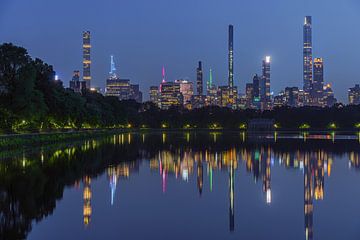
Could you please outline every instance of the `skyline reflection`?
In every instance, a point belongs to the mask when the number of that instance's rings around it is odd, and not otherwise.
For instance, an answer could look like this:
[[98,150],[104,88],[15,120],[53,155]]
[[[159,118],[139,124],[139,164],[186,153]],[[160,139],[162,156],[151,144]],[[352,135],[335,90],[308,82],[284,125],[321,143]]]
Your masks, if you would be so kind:
[[[165,197],[168,192],[178,188],[178,183],[193,183],[199,200],[198,204],[212,196],[217,196],[219,189],[213,189],[222,178],[227,180],[228,232],[235,234],[245,230],[237,225],[237,221],[241,222],[244,216],[237,212],[240,200],[248,196],[238,195],[240,178],[236,176],[246,173],[245,178],[252,180],[254,186],[260,185],[258,193],[263,195],[263,205],[270,208],[279,201],[278,188],[273,188],[273,180],[279,170],[294,171],[303,175],[303,190],[304,227],[302,239],[318,239],[314,235],[316,212],[314,208],[314,201],[323,201],[326,197],[326,179],[332,175],[334,163],[339,156],[346,156],[349,170],[360,170],[359,142],[356,137],[349,140],[337,139],[336,135],[320,137],[320,135],[307,135],[305,141],[301,134],[287,138],[278,133],[261,138],[248,136],[244,133],[236,134],[218,132],[206,133],[163,133],[121,134],[103,139],[86,141],[81,144],[54,150],[41,150],[30,153],[24,152],[20,156],[7,158],[0,163],[1,189],[1,237],[7,237],[19,234],[25,238],[34,225],[33,220],[40,220],[51,216],[57,205],[46,201],[57,201],[63,198],[51,191],[40,192],[35,194],[46,196],[41,198],[43,202],[38,202],[31,213],[24,208],[32,198],[31,193],[27,198],[15,191],[11,182],[36,181],[36,174],[42,171],[41,178],[52,179],[56,177],[55,183],[44,181],[56,185],[57,191],[64,191],[65,186],[77,187],[82,181],[83,189],[83,225],[88,229],[97,228],[93,223],[93,212],[98,209],[92,200],[95,195],[99,194],[93,187],[93,182],[104,175],[108,181],[109,205],[116,206],[121,198],[127,198],[118,187],[120,182],[132,182],[132,175],[140,176],[147,171],[153,176],[158,176],[159,189]],[[54,189],[52,184],[45,189]],[[251,189],[240,189],[243,193]],[[14,217],[18,219],[14,225]],[[62,187],[56,182],[61,181]],[[18,208],[9,208],[10,205]],[[185,185],[190,188],[193,185]]]

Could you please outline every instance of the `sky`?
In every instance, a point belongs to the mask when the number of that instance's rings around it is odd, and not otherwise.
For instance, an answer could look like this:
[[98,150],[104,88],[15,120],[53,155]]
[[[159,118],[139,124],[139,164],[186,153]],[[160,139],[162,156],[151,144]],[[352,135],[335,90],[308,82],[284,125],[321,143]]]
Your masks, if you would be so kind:
[[114,55],[118,74],[122,78],[129,78],[134,83],[138,83],[144,95],[144,99],[148,99],[148,90],[150,85],[158,85],[161,81],[161,68],[165,66],[167,80],[184,79],[195,81],[197,62],[202,60],[206,81],[209,76],[209,69],[213,68],[214,82],[218,85],[227,85],[227,31],[229,23],[234,25],[234,82],[239,88],[239,92],[245,92],[245,84],[252,81],[253,74],[261,72],[261,61],[267,54],[272,56],[271,90],[276,94],[287,86],[302,86],[302,29],[305,15],[313,16],[313,49],[314,57],[323,57],[325,66],[325,82],[332,84],[336,97],[341,101],[347,103],[347,89],[360,81],[357,67],[360,54],[360,0],[193,0],[62,0],[0,0],[0,43],[9,42],[25,47],[33,57],[37,57],[52,65],[66,87],[74,70],[82,70],[82,31],[87,30],[91,31],[92,49],[92,85],[104,88],[110,68],[110,55]]

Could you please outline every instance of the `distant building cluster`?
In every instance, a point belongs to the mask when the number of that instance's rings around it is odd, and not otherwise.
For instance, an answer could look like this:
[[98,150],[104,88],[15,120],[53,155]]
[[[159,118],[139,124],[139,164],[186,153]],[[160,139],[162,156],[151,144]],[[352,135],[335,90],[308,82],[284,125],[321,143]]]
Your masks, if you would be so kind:
[[[230,25],[228,31],[228,84],[224,86],[216,86],[213,82],[212,70],[210,68],[210,75],[209,80],[206,85],[206,90],[205,95],[203,89],[203,72],[202,63],[199,62],[196,73],[196,92],[193,90],[195,87],[190,81],[177,80],[173,82],[166,82],[163,68],[163,80],[159,87],[155,86],[150,86],[150,101],[154,103],[162,109],[167,109],[172,106],[183,106],[189,109],[199,108],[212,105],[237,109],[244,109],[248,108],[252,109],[267,110],[282,106],[297,107],[307,106],[330,107],[337,103],[337,102],[330,84],[324,84],[324,62],[323,58],[313,58],[312,51],[312,20],[310,16],[306,16],[304,24],[303,69],[303,89],[289,86],[276,95],[271,92],[271,56],[265,56],[262,62],[262,70],[261,74],[255,74],[251,82],[246,84],[245,90],[245,94],[240,94],[234,83],[234,27]],[[355,88],[348,92],[352,94],[351,101],[355,103],[358,98],[358,94],[359,90]]]
[[[302,89],[296,86],[290,86],[286,87],[276,95],[271,91],[271,56],[265,56],[262,62],[261,74],[254,74],[252,81],[247,83],[243,93],[239,93],[237,86],[234,85],[234,27],[229,24],[228,33],[228,69],[227,84],[218,86],[214,85],[212,68],[210,69],[208,81],[204,84],[204,71],[202,62],[199,60],[196,70],[196,83],[185,79],[178,79],[174,81],[166,81],[165,68],[162,69],[162,82],[157,86],[151,86],[149,90],[150,101],[160,108],[165,110],[171,108],[172,106],[183,107],[187,109],[194,109],[209,106],[214,106],[225,107],[233,109],[247,109],[270,110],[276,107],[280,107],[284,106],[293,107],[313,106],[322,107],[330,107],[338,103],[330,84],[324,82],[324,59],[320,57],[313,57],[312,31],[312,16],[306,16],[303,28],[303,85]],[[111,67],[109,76],[106,80],[105,96],[116,96],[121,100],[134,100],[140,103],[144,100],[138,84],[132,84],[129,79],[122,79],[117,76],[115,66],[114,57],[111,55]],[[100,89],[91,87],[91,51],[90,32],[86,30],[83,34],[83,77],[81,79],[79,70],[74,71],[72,79],[69,84],[70,88],[75,92],[81,93],[86,90],[96,91],[101,93]],[[360,88],[358,84],[354,87],[349,89],[348,94],[349,104],[360,104]]]

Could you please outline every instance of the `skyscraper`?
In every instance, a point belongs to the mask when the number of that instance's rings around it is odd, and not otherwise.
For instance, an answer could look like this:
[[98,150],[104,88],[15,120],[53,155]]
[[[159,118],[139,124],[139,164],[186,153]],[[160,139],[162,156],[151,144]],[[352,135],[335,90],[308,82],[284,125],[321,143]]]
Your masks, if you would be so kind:
[[209,76],[209,81],[207,83],[207,96],[206,98],[209,105],[216,105],[217,101],[217,89],[213,82],[213,76],[212,69],[210,69]]
[[353,88],[349,88],[348,92],[348,96],[349,104],[353,105],[357,105],[360,104],[360,85],[358,84],[356,84]]
[[89,89],[90,89],[91,83],[91,59],[90,55],[91,51],[90,34],[90,32],[89,31],[85,31],[84,33],[83,31],[83,79],[86,83],[86,88]]
[[142,93],[139,88],[139,84],[131,84],[129,79],[121,79],[117,76],[116,71],[114,56],[110,56],[110,69],[109,76],[106,81],[106,88],[105,92],[106,96],[114,96],[119,98],[119,100],[134,100],[140,103],[142,102]]
[[271,58],[270,56],[266,56],[262,64],[262,83],[260,89],[262,90],[260,91],[262,106],[263,104],[262,109],[269,109],[270,107],[271,100],[270,85],[270,70]]
[[150,96],[150,101],[154,103],[157,106],[159,106],[159,87],[157,86],[150,86],[149,94]]
[[233,25],[229,25],[228,34],[229,35],[228,38],[228,86],[231,88],[235,87],[234,86],[233,78],[234,72],[233,73],[234,62],[233,45]]
[[202,63],[203,62],[199,61],[197,71],[197,80],[196,84],[197,92],[198,95],[203,95],[203,76]]
[[314,105],[319,105],[317,106],[323,105],[322,102],[323,95],[324,81],[324,70],[323,59],[321,58],[315,58],[314,61],[313,71],[314,77],[311,89],[311,98]]
[[303,89],[306,94],[309,94],[310,92],[313,79],[313,69],[312,64],[313,66],[312,51],[312,20],[311,16],[306,16],[305,19],[304,27],[303,32],[303,85]]
[[177,80],[175,80],[175,83],[179,83],[180,85],[180,91],[183,97],[183,103],[186,108],[191,109],[191,104],[192,98],[194,94],[193,87],[193,83],[189,81],[181,79]]
[[[253,92],[251,102],[249,106],[254,107],[260,109],[260,103],[261,97],[260,99],[261,93],[260,95],[261,87],[260,85],[263,79],[256,74],[255,74],[253,78],[252,89]],[[263,87],[264,89],[264,86]]]

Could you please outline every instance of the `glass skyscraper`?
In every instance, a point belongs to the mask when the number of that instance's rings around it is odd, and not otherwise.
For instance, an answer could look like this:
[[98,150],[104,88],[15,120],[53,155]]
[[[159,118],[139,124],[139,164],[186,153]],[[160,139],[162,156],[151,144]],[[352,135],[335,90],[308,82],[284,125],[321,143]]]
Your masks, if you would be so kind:
[[271,58],[270,56],[266,56],[262,63],[262,81],[263,85],[259,88],[261,88],[261,101],[263,104],[263,109],[267,109],[270,108],[271,102],[270,82],[270,78],[271,74],[270,72]]
[[313,79],[313,69],[312,48],[312,20],[311,16],[306,16],[305,19],[304,27],[303,32],[303,85],[304,83],[303,89],[305,93],[309,94],[310,92]]

